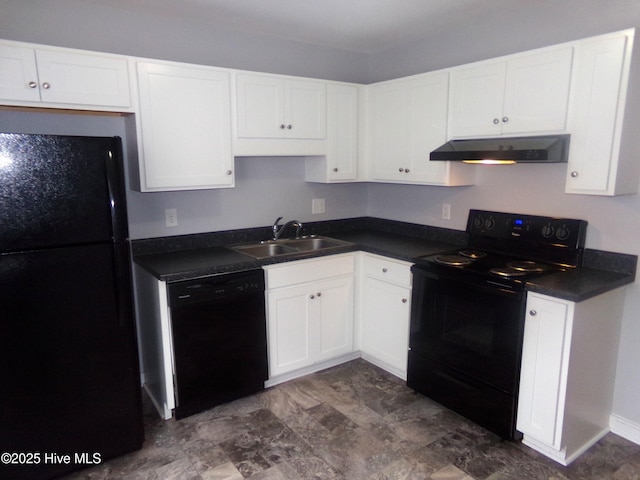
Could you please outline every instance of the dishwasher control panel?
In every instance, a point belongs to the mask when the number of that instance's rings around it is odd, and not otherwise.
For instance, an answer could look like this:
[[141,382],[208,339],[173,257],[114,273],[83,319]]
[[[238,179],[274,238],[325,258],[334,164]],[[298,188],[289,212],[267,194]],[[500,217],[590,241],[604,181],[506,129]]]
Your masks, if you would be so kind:
[[239,272],[208,276],[195,279],[169,283],[169,305],[173,307],[184,304],[236,296],[246,294],[252,292],[263,292],[265,287],[264,278],[264,272],[261,270],[251,270],[253,271]]

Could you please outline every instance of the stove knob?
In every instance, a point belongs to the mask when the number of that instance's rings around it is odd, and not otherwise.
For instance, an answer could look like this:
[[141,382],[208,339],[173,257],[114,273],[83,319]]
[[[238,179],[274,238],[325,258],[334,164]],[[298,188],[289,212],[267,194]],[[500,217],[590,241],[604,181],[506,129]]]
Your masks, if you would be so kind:
[[480,216],[477,216],[474,220],[474,227],[476,228],[480,228],[482,227],[484,223],[484,219]]
[[566,226],[567,225],[563,225],[562,227],[558,229],[556,233],[556,237],[560,240],[565,240],[569,237],[571,232],[570,231]]
[[549,238],[554,235],[555,230],[549,223],[542,228],[542,233],[543,237],[548,238]]
[[485,220],[484,224],[485,228],[490,230],[490,229],[494,228],[495,224],[495,220],[493,218],[489,218]]

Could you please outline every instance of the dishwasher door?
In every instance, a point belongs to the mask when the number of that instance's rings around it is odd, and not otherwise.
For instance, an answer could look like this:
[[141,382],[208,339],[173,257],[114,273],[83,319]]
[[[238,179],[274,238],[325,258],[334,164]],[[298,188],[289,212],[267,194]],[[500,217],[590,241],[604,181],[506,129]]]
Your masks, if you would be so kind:
[[175,418],[180,419],[232,400],[263,390],[268,371],[264,285],[264,274],[262,269],[242,272],[211,276],[192,280],[168,283],[174,365],[174,388],[176,399]]

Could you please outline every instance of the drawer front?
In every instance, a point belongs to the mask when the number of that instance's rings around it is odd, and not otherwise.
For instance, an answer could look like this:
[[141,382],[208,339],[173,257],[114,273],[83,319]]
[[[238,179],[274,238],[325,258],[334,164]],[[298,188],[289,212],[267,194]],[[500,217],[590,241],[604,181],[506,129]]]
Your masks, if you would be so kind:
[[294,261],[275,265],[271,265],[263,267],[267,273],[266,278],[266,283],[267,289],[270,289],[316,281],[322,279],[346,275],[352,275],[354,272],[354,254],[342,254],[306,260]]
[[411,286],[411,273],[410,268],[411,264],[371,255],[364,255],[363,270],[365,275],[371,277],[376,278],[383,281],[390,282],[409,287]]

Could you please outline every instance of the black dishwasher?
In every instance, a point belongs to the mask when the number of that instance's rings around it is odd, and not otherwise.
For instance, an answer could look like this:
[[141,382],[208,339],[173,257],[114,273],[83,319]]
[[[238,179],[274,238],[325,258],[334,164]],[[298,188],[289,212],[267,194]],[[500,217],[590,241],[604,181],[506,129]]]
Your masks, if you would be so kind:
[[264,389],[264,383],[268,376],[265,303],[264,292],[264,274],[261,269],[241,272],[204,277],[193,280],[174,282],[168,284],[174,359],[174,382],[176,401],[175,418],[180,419],[218,405]]

